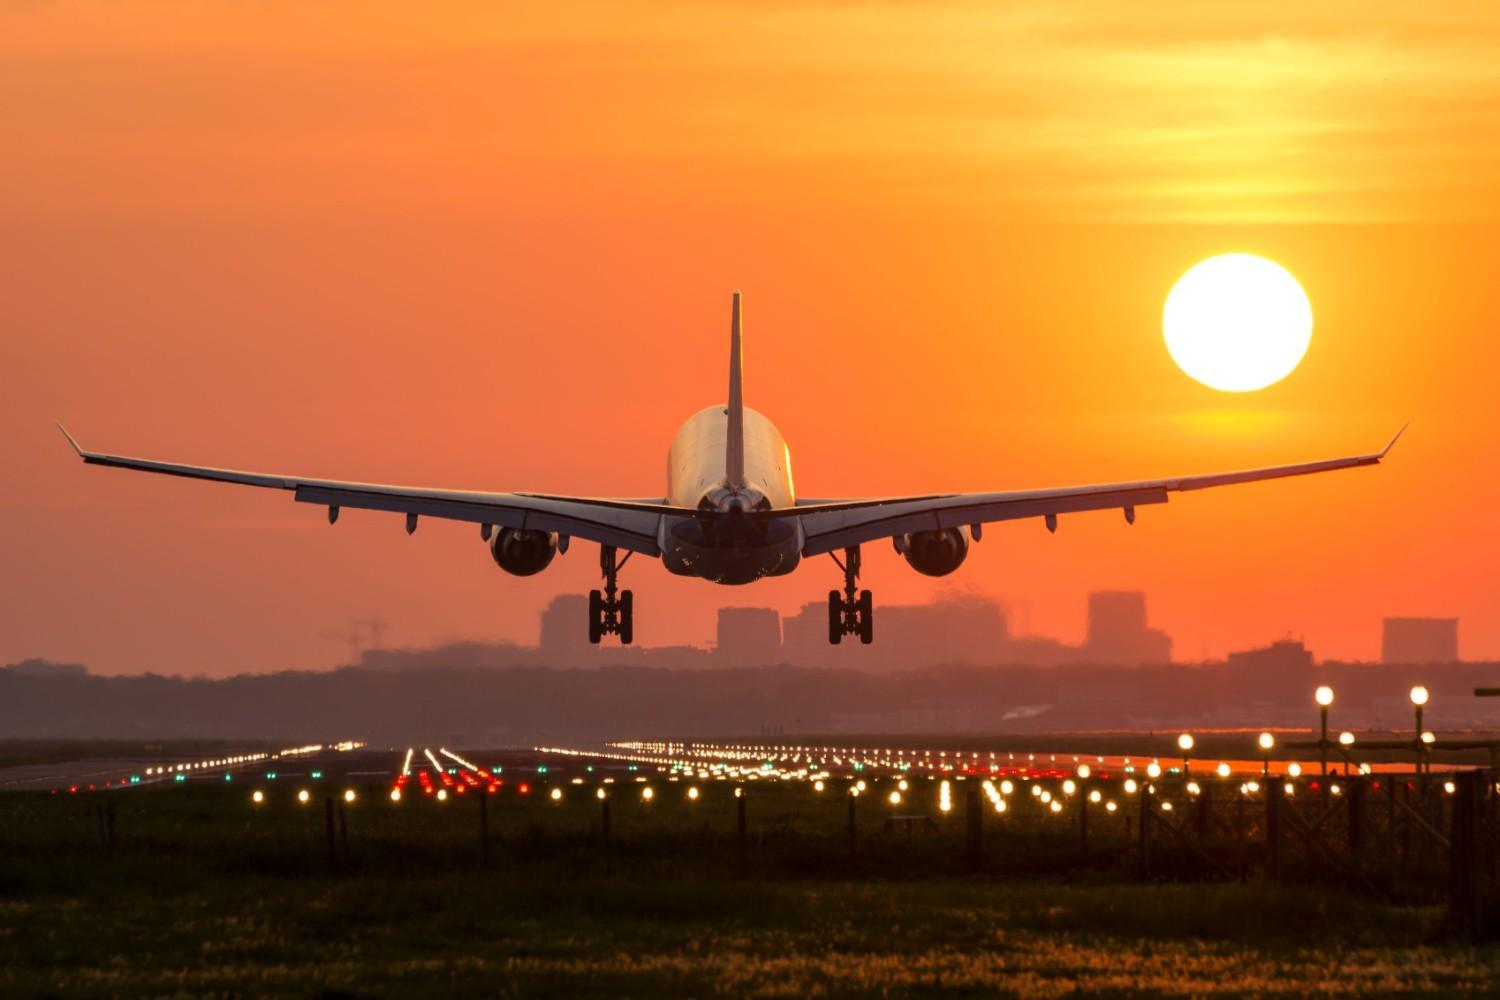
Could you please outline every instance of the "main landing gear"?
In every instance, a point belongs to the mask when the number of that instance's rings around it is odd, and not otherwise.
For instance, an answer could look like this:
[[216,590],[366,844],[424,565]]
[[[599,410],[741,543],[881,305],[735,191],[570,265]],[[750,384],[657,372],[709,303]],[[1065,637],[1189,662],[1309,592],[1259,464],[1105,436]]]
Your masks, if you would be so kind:
[[609,634],[618,635],[622,644],[629,645],[633,639],[633,593],[629,590],[617,591],[617,574],[633,553],[628,553],[623,560],[616,561],[616,547],[606,545],[601,547],[601,568],[605,582],[604,590],[591,590],[589,596],[589,641],[593,644],[599,644],[603,636]]
[[845,634],[857,634],[862,644],[871,644],[873,637],[873,610],[872,593],[868,590],[857,590],[857,577],[862,566],[859,546],[845,548],[843,562],[834,553],[829,554],[843,571],[845,580],[842,594],[837,590],[830,590],[828,599],[829,615],[829,643],[838,645]]

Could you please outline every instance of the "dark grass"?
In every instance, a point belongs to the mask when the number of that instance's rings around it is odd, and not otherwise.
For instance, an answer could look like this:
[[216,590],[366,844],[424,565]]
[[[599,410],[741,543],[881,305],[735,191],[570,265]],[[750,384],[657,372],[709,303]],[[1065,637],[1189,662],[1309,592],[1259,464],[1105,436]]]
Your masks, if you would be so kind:
[[[489,800],[489,863],[481,861],[476,799],[390,803],[372,787],[347,812],[350,850],[329,866],[322,802],[299,808],[290,785],[276,786],[266,807],[251,808],[247,783],[74,796],[0,796],[0,995],[693,995],[870,996],[932,993],[1064,995],[1488,992],[1500,989],[1500,954],[1450,939],[1435,907],[1393,907],[1329,889],[1229,884],[1133,884],[1123,831],[1101,830],[1093,864],[1082,866],[1065,833],[1036,824],[990,829],[983,873],[966,874],[961,819],[939,822],[937,832],[882,832],[883,808],[862,801],[857,852],[849,854],[843,796],[821,797],[802,785],[750,789],[749,878],[740,878],[731,789],[711,784],[694,806],[666,783],[648,807],[630,784],[615,786],[607,846],[592,790],[571,786],[561,806],[508,791]],[[109,849],[97,843],[92,807],[102,801],[115,806],[117,840]]]

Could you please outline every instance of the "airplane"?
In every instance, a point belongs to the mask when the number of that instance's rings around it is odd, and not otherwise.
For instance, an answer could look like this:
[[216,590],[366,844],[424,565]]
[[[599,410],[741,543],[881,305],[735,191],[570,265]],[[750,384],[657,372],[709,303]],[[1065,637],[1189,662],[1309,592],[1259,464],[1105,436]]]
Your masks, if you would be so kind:
[[795,496],[788,443],[769,419],[744,404],[741,295],[733,292],[727,403],[707,407],[686,419],[669,446],[666,496],[659,499],[614,499],[521,492],[493,493],[416,488],[247,472],[117,456],[84,450],[59,422],[59,428],[84,463],[294,492],[294,501],[324,506],[331,525],[345,508],[403,513],[408,535],[422,516],[476,523],[498,567],[515,576],[537,575],[579,538],[599,545],[603,586],[589,594],[588,638],[597,645],[608,634],[627,645],[633,641],[633,593],[618,587],[619,572],[634,554],[660,559],[669,572],[728,586],[792,573],[805,558],[828,554],[843,573],[843,587],[828,592],[828,639],[834,645],[850,634],[866,645],[873,641],[872,591],[859,588],[862,545],[887,539],[918,573],[940,578],[957,570],[988,523],[1038,517],[1055,533],[1061,514],[1118,508],[1133,525],[1138,507],[1166,502],[1171,493],[1379,464],[1403,433],[1404,425],[1380,452],[1226,473],[1052,489],[983,493],[946,493],[878,498],[806,499]]

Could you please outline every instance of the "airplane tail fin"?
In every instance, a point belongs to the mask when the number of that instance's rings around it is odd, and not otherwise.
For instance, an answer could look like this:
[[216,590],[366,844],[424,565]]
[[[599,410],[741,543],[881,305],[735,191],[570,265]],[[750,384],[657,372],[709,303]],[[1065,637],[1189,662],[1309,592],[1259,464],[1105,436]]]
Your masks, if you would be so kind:
[[727,409],[726,475],[727,485],[733,488],[743,486],[745,482],[744,439],[744,408],[742,386],[742,352],[741,293],[737,290],[733,293],[732,308],[729,383]]

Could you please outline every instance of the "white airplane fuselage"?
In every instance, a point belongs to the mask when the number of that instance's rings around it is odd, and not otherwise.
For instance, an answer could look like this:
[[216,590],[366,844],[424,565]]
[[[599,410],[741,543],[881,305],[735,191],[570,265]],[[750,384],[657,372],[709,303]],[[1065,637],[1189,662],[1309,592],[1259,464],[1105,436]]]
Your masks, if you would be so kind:
[[728,406],[707,407],[690,417],[676,433],[668,453],[667,503],[675,507],[730,513],[730,518],[703,519],[664,517],[659,542],[665,567],[673,574],[698,577],[722,584],[746,584],[765,577],[789,573],[798,565],[803,539],[796,519],[761,521],[731,516],[756,510],[793,507],[795,498],[788,446],[776,427],[760,413],[747,407],[743,411],[744,472],[740,483],[731,482],[726,456],[729,437]]

